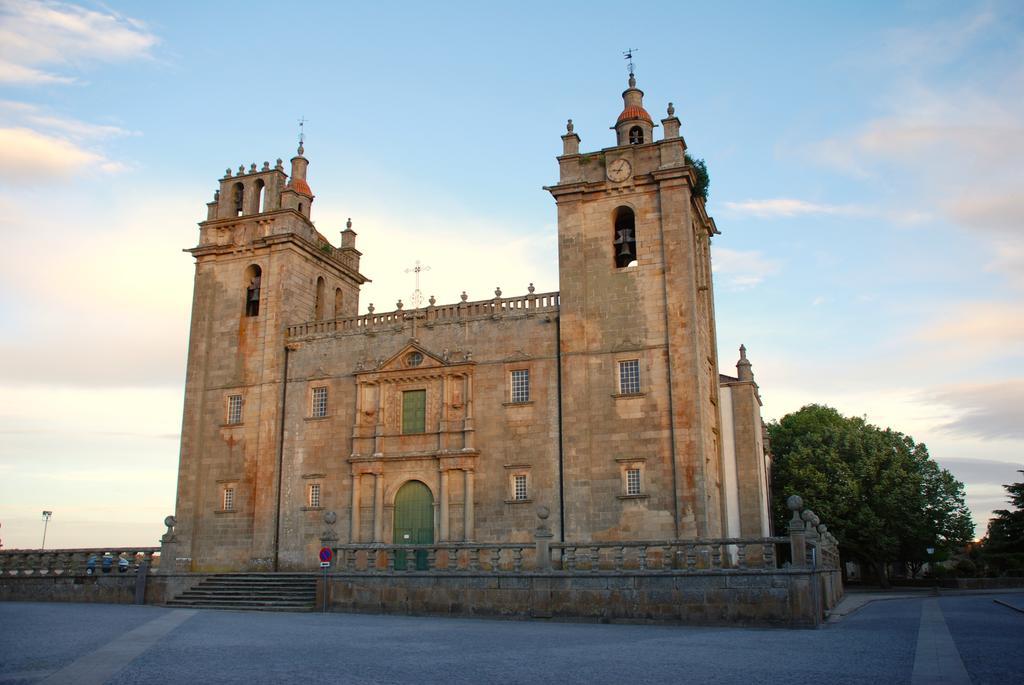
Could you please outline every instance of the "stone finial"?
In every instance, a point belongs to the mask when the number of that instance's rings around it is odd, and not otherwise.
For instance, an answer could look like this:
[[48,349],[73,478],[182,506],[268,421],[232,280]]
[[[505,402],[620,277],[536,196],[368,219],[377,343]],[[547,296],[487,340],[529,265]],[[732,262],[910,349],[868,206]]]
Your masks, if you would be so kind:
[[431,307],[435,306],[436,300],[435,296],[431,295],[428,300],[428,302]]
[[567,120],[567,124],[566,127],[567,133],[571,134],[574,133],[574,126],[573,121],[571,118]]
[[403,303],[401,299],[398,299],[396,303],[396,309],[400,311],[401,310],[403,309]]
[[262,168],[262,171],[268,171],[270,168],[269,161],[264,161]]
[[629,75],[628,84],[629,88],[636,88],[636,81],[635,76],[631,71]]
[[461,293],[460,297],[462,302],[466,302],[468,300],[468,296],[465,290]]
[[502,294],[502,290],[501,290],[500,286],[495,289],[495,297],[497,298],[501,298]]
[[254,161],[250,166],[249,173],[256,173],[257,169],[257,165]]
[[337,533],[332,529],[337,520],[337,514],[333,511],[328,511],[324,513],[323,518],[326,527],[321,536],[321,543],[327,543],[335,541],[338,539]]
[[225,171],[225,178],[229,178],[232,177],[232,172],[231,168],[227,168]]
[[349,230],[353,229],[352,228],[352,221],[350,217],[347,220],[346,224],[346,228]]
[[238,169],[237,175],[242,176],[245,172],[244,168],[244,164],[241,164]]
[[532,295],[535,291],[534,283],[530,282],[528,286],[528,293]]
[[220,196],[220,192],[219,188],[215,190],[213,201],[215,202],[219,202]]
[[552,536],[548,526],[548,519],[550,516],[550,509],[546,506],[542,505],[537,508],[536,512],[539,522],[536,531],[536,535],[539,537],[547,537]]
[[667,108],[667,113],[669,117],[674,117],[675,115],[675,110],[673,102],[669,102]]
[[787,498],[786,503],[788,509],[795,512],[799,510],[803,507],[803,501],[801,497],[797,495],[792,495]]
[[736,365],[737,369],[737,376],[740,381],[753,381],[754,379],[751,362],[747,358],[745,345],[741,345],[739,349],[740,357]]
[[164,524],[167,528],[166,532],[161,538],[161,542],[170,542],[175,539],[174,532],[174,528],[177,522],[175,516],[171,515],[164,518]]
[[275,163],[275,167],[274,168],[279,170],[283,169],[283,161],[281,158],[277,158]]
[[300,142],[297,149],[297,153],[300,157],[304,155],[304,146],[302,142]]
[[373,314],[375,310],[374,304],[370,303],[367,308],[369,314]]

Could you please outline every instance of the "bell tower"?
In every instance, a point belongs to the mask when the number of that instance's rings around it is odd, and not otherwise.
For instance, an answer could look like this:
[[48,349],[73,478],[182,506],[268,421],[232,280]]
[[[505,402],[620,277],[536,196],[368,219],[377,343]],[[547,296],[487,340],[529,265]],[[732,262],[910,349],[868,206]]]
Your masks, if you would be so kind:
[[709,246],[716,224],[706,213],[704,198],[696,194],[697,178],[685,155],[686,147],[672,103],[661,123],[663,138],[654,141],[654,125],[631,67],[622,109],[614,123],[615,145],[593,152],[580,152],[580,140],[570,119],[563,141],[558,184],[546,188],[557,202],[559,251],[563,478],[566,541],[630,539],[639,535],[663,538],[719,536],[722,532],[721,458],[718,378]]
[[248,569],[271,570],[276,567],[280,532],[281,414],[288,360],[285,342],[286,326],[316,320],[356,316],[360,287],[368,279],[359,272],[359,256],[350,220],[338,246],[332,245],[311,222],[312,193],[307,178],[308,163],[301,140],[288,176],[281,160],[226,171],[200,225],[198,246],[187,250],[196,261],[180,457],[173,554],[179,568],[186,570]]

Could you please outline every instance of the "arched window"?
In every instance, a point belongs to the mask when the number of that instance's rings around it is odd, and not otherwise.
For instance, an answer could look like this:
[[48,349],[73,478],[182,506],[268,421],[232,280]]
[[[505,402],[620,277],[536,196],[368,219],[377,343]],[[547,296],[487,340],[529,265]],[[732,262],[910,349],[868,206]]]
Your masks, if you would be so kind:
[[318,277],[316,288],[315,313],[315,320],[322,320],[324,316],[325,279],[322,277]]
[[242,183],[236,183],[234,186],[233,196],[234,208],[234,215],[239,216],[243,214],[244,188]]
[[301,203],[298,203],[298,210],[300,214],[303,212],[303,203],[299,202]]
[[262,179],[258,179],[255,186],[256,200],[255,208],[257,213],[261,213],[265,211],[265,200],[266,202],[265,184]]
[[336,288],[335,292],[334,305],[334,318],[340,318],[342,315],[343,293],[341,288]]
[[261,270],[260,266],[253,264],[246,269],[245,278],[247,285],[246,289],[245,308],[245,316],[250,317],[259,316],[261,284]]
[[613,247],[616,267],[621,268],[636,265],[637,256],[635,230],[635,218],[633,210],[628,207],[623,206],[616,209],[614,213],[614,234]]
[[629,134],[629,144],[642,144],[644,141],[643,131],[641,127],[635,126],[630,129]]

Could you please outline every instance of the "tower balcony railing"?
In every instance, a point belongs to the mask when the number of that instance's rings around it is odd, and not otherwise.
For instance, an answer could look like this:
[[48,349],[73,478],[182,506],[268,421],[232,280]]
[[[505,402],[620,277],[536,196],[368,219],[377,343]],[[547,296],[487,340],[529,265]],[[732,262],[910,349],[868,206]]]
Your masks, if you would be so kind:
[[559,310],[559,292],[531,293],[526,295],[506,298],[499,295],[491,299],[470,302],[464,301],[455,304],[439,305],[432,304],[414,309],[399,309],[381,313],[371,312],[359,316],[307,322],[288,326],[286,330],[287,338],[299,338],[329,334],[361,333],[370,331],[400,328],[415,321],[417,326],[431,327],[436,324],[475,319],[493,318],[498,319],[508,316],[527,316],[555,312]]

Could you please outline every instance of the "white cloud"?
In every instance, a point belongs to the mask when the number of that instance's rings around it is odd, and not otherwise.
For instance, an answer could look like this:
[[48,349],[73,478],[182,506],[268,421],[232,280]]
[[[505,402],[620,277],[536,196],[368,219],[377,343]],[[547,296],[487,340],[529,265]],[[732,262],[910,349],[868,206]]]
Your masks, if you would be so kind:
[[1020,303],[1016,301],[973,301],[948,304],[939,319],[920,328],[912,336],[912,341],[942,345],[954,356],[975,356],[979,354],[999,354],[1004,357],[1024,354],[1024,317],[1021,313]]
[[949,408],[956,413],[956,418],[939,426],[939,430],[958,435],[979,437],[984,440],[996,440],[1001,439],[1024,440],[1024,423],[1021,419],[1021,409],[1024,405],[1024,379],[1012,379],[991,383],[973,383],[948,386],[928,392],[930,399]]
[[764,257],[760,251],[747,251],[737,250],[721,247],[713,247],[712,252],[712,264],[713,272],[719,276],[730,289],[737,290],[743,290],[759,285],[768,277],[777,273],[781,267],[777,261]]
[[791,218],[805,216],[838,216],[886,218],[899,224],[917,224],[929,218],[928,213],[904,209],[896,210],[848,204],[842,205],[812,202],[795,198],[770,198],[768,199],[750,199],[742,201],[727,201],[722,203],[726,213],[740,217],[746,216],[765,219]]
[[[927,26],[891,31],[877,67],[895,76],[877,104],[883,114],[843,133],[818,141],[807,148],[812,159],[847,173],[899,188],[902,211],[924,215],[934,212],[974,236],[994,253],[989,269],[1002,273],[1010,283],[1024,288],[1024,205],[1019,190],[1024,181],[1024,96],[1024,70],[1020,66],[1020,56],[1024,51],[1024,36],[1019,30],[1020,11],[1010,4]],[[955,70],[948,65],[963,64]]]
[[748,215],[760,218],[784,218],[809,215],[853,215],[865,213],[862,208],[850,205],[834,205],[815,203],[793,198],[770,198],[772,199],[755,200],[751,199],[737,202],[727,201],[722,204],[728,212],[738,215]]
[[26,128],[0,128],[0,178],[10,183],[31,183],[46,179],[70,177],[90,167],[97,167],[108,160],[96,153],[88,150],[70,141],[40,133]]
[[109,158],[93,147],[99,141],[115,137],[138,134],[113,125],[88,123],[69,117],[54,114],[38,106],[21,102],[0,100],[0,178],[10,183],[23,185],[62,179],[97,170],[104,173],[117,173],[127,168],[126,164]]
[[30,67],[13,63],[0,59],[0,83],[12,85],[45,85],[74,83],[74,79],[49,73]]
[[111,62],[148,57],[158,40],[141,22],[109,10],[96,11],[68,3],[24,0],[6,0],[0,7],[0,83],[23,85],[37,85],[72,82],[74,78],[38,68],[51,66],[60,69],[76,67],[89,62]]

